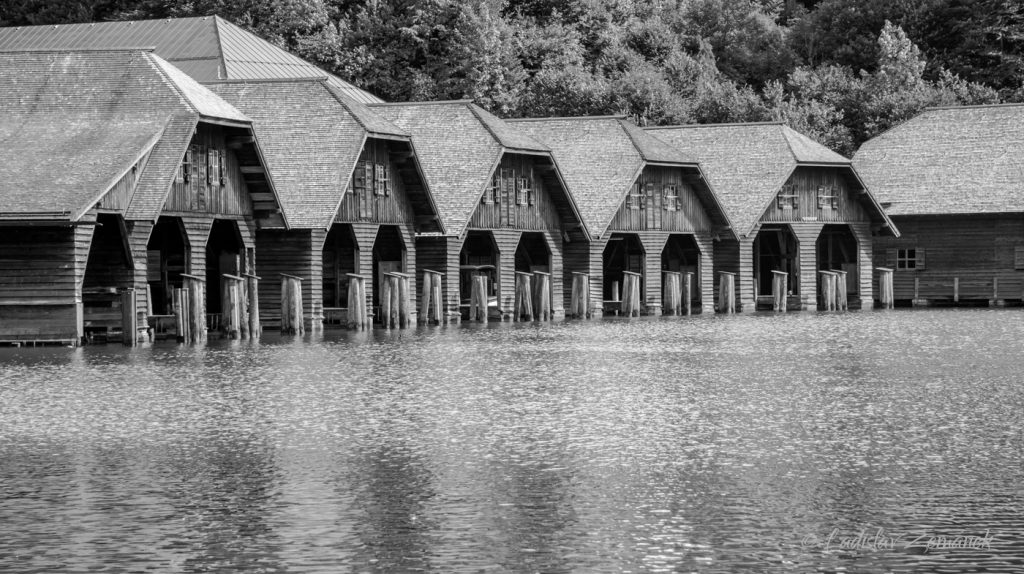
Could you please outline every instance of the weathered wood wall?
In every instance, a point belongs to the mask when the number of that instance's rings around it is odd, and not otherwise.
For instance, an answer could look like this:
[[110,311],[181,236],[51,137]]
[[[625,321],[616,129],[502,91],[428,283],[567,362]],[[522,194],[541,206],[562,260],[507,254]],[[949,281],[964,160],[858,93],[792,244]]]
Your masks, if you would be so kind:
[[389,150],[388,142],[372,138],[367,140],[353,174],[348,183],[334,222],[343,223],[372,222],[398,224],[411,223],[415,221],[415,214],[407,194],[405,180],[401,177],[398,163]]
[[164,211],[168,213],[199,213],[223,215],[252,215],[252,204],[235,153],[226,146],[224,131],[222,127],[200,123],[187,151],[186,157],[178,171],[164,206]]
[[0,227],[0,341],[46,340],[79,341],[83,334],[82,286],[94,227],[94,214],[83,217],[85,224],[72,227]]
[[[797,196],[798,205],[796,209],[787,207],[779,208],[779,201],[772,201],[761,218],[761,223],[797,222],[812,218],[821,223],[838,223],[860,221],[871,221],[868,212],[852,190],[843,169],[826,167],[800,167],[794,172],[786,183]],[[820,208],[818,200],[819,188],[823,188],[824,195],[835,195],[835,209],[828,202],[828,207]]]
[[[897,301],[911,301],[914,297],[914,285],[917,278],[920,299],[932,301],[953,301],[953,277],[959,277],[959,296],[961,301],[979,301],[991,299],[993,295],[993,280],[998,279],[998,298],[1004,300],[1020,300],[1024,291],[1024,217],[1020,214],[998,214],[994,215],[900,216],[891,217],[903,235],[897,239],[889,237],[874,237],[875,266],[891,267],[895,270],[893,280],[894,296]],[[897,269],[896,249],[923,249],[923,268]],[[874,272],[874,285],[877,286],[877,272]]]
[[256,273],[262,279],[259,285],[260,313],[262,323],[271,326],[279,326],[281,318],[281,290],[280,273],[302,277],[303,318],[308,322],[323,320],[323,287],[321,254],[326,234],[325,230],[298,229],[289,231],[277,230],[259,230],[256,234]]
[[[471,229],[490,229],[511,228],[523,231],[542,231],[550,229],[561,229],[563,225],[559,217],[559,210],[542,174],[544,170],[538,158],[529,155],[505,154],[492,177],[490,187],[483,195],[467,226]],[[522,184],[523,180],[528,183],[529,193]]]
[[685,175],[682,168],[648,166],[643,171],[631,188],[629,194],[620,206],[609,227],[609,231],[637,231],[660,230],[678,232],[688,232],[707,231],[711,230],[711,222],[690,181],[691,177]]

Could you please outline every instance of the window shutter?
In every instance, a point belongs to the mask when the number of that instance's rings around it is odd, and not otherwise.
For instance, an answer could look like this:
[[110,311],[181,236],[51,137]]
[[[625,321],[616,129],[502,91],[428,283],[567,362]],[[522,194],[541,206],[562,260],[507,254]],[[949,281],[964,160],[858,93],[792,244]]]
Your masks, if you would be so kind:
[[358,162],[355,168],[353,178],[353,183],[354,193],[359,194],[366,186],[366,175],[365,166],[362,162]]
[[915,256],[916,262],[916,269],[920,270],[925,268],[925,250],[921,248],[916,248]]
[[181,179],[182,182],[187,183],[190,181],[193,159],[193,150],[191,145],[185,152],[185,155],[180,169]]
[[220,185],[225,185],[226,157],[226,151],[217,150],[218,158],[218,177]]
[[885,266],[891,269],[895,269],[897,265],[897,248],[891,248],[886,250],[885,255]]
[[208,149],[206,155],[207,159],[206,166],[206,174],[207,184],[213,184],[214,172],[215,167],[216,153],[214,149]]
[[515,178],[515,205],[523,205],[523,195],[525,191],[525,178]]

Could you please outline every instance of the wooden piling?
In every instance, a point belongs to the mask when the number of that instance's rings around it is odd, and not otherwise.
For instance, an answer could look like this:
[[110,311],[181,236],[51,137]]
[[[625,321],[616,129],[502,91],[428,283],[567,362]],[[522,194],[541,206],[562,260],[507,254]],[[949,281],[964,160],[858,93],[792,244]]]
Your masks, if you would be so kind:
[[488,278],[486,274],[477,271],[472,278],[470,303],[469,318],[470,321],[479,321],[484,323],[488,323]]
[[571,295],[570,311],[570,315],[577,318],[587,318],[590,305],[589,288],[589,284],[590,278],[588,273],[572,272],[573,279]]
[[[243,298],[242,294],[244,281],[243,277],[223,273],[222,282],[222,312],[221,327],[224,334],[231,339],[244,338],[243,334]],[[245,335],[249,334],[247,326],[244,330]]]
[[954,303],[959,303],[959,277],[954,277],[953,282],[953,287],[954,291],[953,294],[953,299]]
[[836,274],[830,271],[818,270],[821,277],[821,286],[822,310],[829,311],[835,311],[837,307],[837,283]]
[[678,272],[668,271],[663,271],[663,313],[679,316],[683,313],[683,299],[682,274]]
[[788,273],[784,271],[773,270],[773,310],[779,312],[787,312],[788,308]]
[[848,272],[841,270],[831,270],[836,276],[836,310],[846,311],[849,310],[848,299],[848,284],[847,282]]
[[621,302],[620,291],[620,285],[618,281],[612,281],[612,302]]
[[530,273],[515,271],[515,278],[516,282],[515,295],[513,309],[513,320],[518,321],[522,320],[533,321],[533,304],[532,281],[533,275]]
[[243,274],[246,279],[247,301],[247,310],[248,328],[249,334],[252,339],[256,339],[260,337],[262,333],[262,328],[260,322],[258,286],[260,278],[253,274]]
[[621,308],[624,315],[628,317],[639,316],[641,303],[640,286],[641,274],[628,271],[623,271],[624,276],[623,289],[623,295],[621,304]]
[[551,291],[550,274],[545,272],[534,272],[533,290],[534,298],[534,310],[536,319],[540,321],[549,321],[552,319],[551,304]]
[[188,329],[188,291],[183,288],[175,288],[172,293],[172,304],[175,318],[176,334],[176,340],[180,343],[187,342],[189,338]]
[[206,342],[207,338],[206,305],[206,281],[204,277],[187,274],[182,274],[185,287],[188,291],[188,301],[189,305],[187,318],[189,338],[190,343]]
[[347,318],[347,323],[349,328],[359,330],[370,328],[372,325],[368,319],[367,315],[365,291],[365,276],[351,273],[345,274],[349,279]]
[[281,333],[303,335],[305,331],[303,312],[302,293],[302,278],[296,276],[281,273],[281,319]]
[[688,316],[692,314],[692,298],[693,300],[692,292],[694,273],[692,272],[685,272],[683,276],[682,295],[685,312]]
[[136,291],[130,288],[123,291],[120,298],[122,326],[122,335],[123,343],[127,346],[136,346],[138,341],[138,321],[136,295]]
[[735,313],[735,273],[723,271],[720,271],[719,300],[719,312],[730,314]]
[[[882,309],[890,309],[894,308],[893,275],[893,269],[890,268],[878,267],[876,269],[879,273],[879,300]],[[916,283],[915,285],[915,298],[916,296]]]
[[389,330],[393,326],[391,323],[393,298],[392,293],[396,286],[393,282],[393,278],[388,274],[383,274],[381,281],[380,280],[381,293],[379,293],[380,309],[380,314],[379,318],[381,326]]
[[405,273],[398,273],[399,278],[398,283],[399,289],[398,294],[399,304],[398,308],[399,328],[408,328],[411,322],[414,308],[412,300],[412,282],[413,276]]
[[418,319],[419,323],[428,324],[433,321],[437,324],[442,324],[444,320],[441,297],[442,289],[442,274],[435,271],[423,269],[423,282],[421,298],[421,308]]

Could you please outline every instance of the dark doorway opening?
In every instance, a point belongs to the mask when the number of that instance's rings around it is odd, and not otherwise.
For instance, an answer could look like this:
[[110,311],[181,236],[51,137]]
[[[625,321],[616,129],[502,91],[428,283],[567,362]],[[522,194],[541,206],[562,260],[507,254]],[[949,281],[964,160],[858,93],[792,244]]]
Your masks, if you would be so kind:
[[147,246],[147,280],[150,290],[152,305],[151,314],[160,315],[173,315],[173,290],[183,286],[182,274],[186,272],[188,265],[189,244],[181,219],[176,217],[160,217],[150,236]]
[[[634,234],[613,233],[609,239],[603,253],[603,297],[605,301],[620,301],[625,271],[641,274],[640,291],[642,299],[645,287],[644,275],[645,263],[645,252],[638,236]],[[618,292],[613,291],[617,285]]]
[[214,221],[206,246],[206,276],[207,314],[218,314],[222,312],[222,298],[223,294],[222,279],[223,274],[239,275],[243,269],[242,256],[244,249],[240,234],[237,225],[234,221],[218,219]]
[[799,244],[790,227],[784,226],[767,226],[762,228],[755,238],[753,247],[754,269],[758,296],[773,296],[773,271],[785,271],[788,275],[788,295],[799,295]]

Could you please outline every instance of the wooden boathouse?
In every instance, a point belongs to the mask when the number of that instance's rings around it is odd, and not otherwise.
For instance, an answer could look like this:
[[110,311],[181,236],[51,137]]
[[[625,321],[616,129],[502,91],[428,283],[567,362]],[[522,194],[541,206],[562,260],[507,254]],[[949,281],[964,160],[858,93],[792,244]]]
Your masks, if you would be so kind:
[[[423,230],[417,237],[416,266],[421,279],[425,269],[440,273],[445,313],[510,319],[533,315],[516,306],[531,300],[522,290],[545,286],[534,294],[541,307],[548,302],[550,316],[563,316],[566,303],[564,256],[566,245],[583,244],[590,240],[573,199],[567,192],[561,175],[548,147],[468,101],[378,104],[369,107],[411,134],[428,186],[436,201],[443,232]],[[474,284],[486,286],[477,299],[471,301]]]
[[[0,52],[0,225],[0,341],[58,341],[76,344],[85,337],[103,337],[127,325],[129,313],[143,329],[152,316],[172,317],[174,294],[188,279],[206,285],[195,302],[196,321],[217,328],[227,296],[222,281],[224,275],[240,276],[253,270],[255,228],[285,227],[271,180],[266,176],[248,117],[151,52],[142,50]],[[137,313],[123,311],[135,305]]]
[[[876,236],[899,234],[849,160],[779,122],[659,127],[647,128],[647,132],[697,159],[734,223],[737,238],[723,238],[714,248],[716,290],[723,275],[734,282],[736,310],[771,309],[797,309],[812,310],[831,308],[836,299],[822,297],[823,287],[829,293],[833,271],[845,277],[846,299],[851,308],[871,308],[873,303],[873,246]],[[720,294],[718,308],[728,307]]]
[[[1020,104],[932,108],[862,145],[852,162],[901,231],[901,236],[877,238],[874,248],[876,266],[892,270],[893,296],[897,303],[923,305],[1000,305],[1024,301],[1024,165],[1024,105]],[[876,278],[889,272],[876,272]]]
[[[211,89],[251,117],[290,225],[288,229],[260,230],[256,235],[257,265],[262,274],[276,278],[282,273],[301,279],[304,321],[309,325],[349,323],[349,287],[351,275],[364,275],[365,306],[380,320],[379,310],[391,303],[381,300],[386,273],[416,273],[416,233],[444,234],[432,197],[424,182],[410,135],[354,99],[350,99],[324,77],[286,80],[241,80],[209,85]],[[280,324],[281,281],[264,284],[261,293],[263,317],[270,324]],[[415,280],[410,287],[415,294]]]
[[513,120],[511,124],[550,146],[571,192],[576,199],[592,237],[591,243],[571,243],[566,246],[566,267],[589,275],[590,315],[599,317],[602,312],[633,314],[630,309],[656,316],[663,312],[663,296],[672,297],[672,290],[663,290],[663,278],[682,277],[689,288],[680,283],[677,289],[690,295],[681,307],[696,311],[713,311],[712,279],[713,240],[732,237],[730,220],[705,179],[697,162],[678,150],[647,133],[623,116]]

